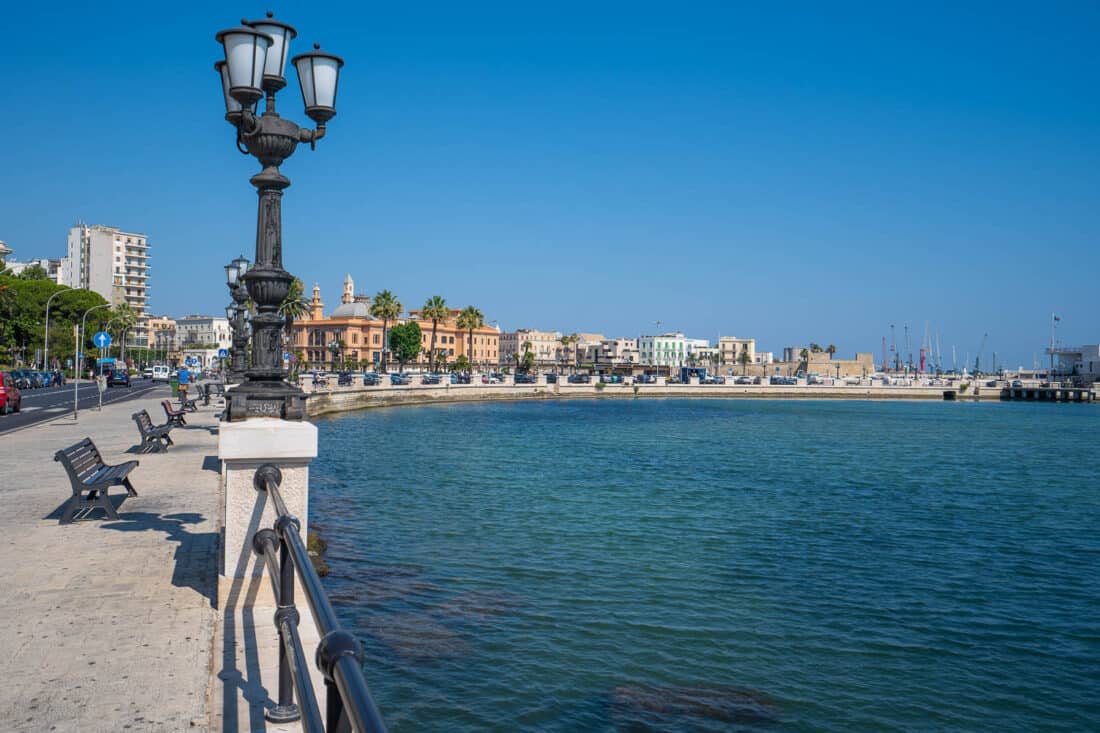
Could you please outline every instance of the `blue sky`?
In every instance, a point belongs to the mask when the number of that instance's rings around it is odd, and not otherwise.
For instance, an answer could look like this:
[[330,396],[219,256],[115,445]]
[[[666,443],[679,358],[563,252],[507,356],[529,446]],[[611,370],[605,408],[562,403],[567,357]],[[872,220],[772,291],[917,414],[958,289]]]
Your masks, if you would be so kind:
[[[316,41],[346,59],[336,117],[315,152],[302,147],[282,168],[293,182],[284,199],[285,265],[335,306],[346,271],[366,294],[388,287],[412,308],[437,293],[456,306],[475,304],[500,325],[635,335],[661,325],[699,337],[755,336],[764,350],[812,341],[878,353],[891,324],[909,324],[915,352],[928,322],[949,360],[951,344],[972,363],[984,332],[1003,363],[1029,365],[1048,340],[1051,310],[1063,316],[1058,339],[1096,343],[1100,216],[1100,7],[1094,3],[847,4],[631,3],[285,3],[271,9],[300,30],[292,54]],[[235,151],[212,64],[220,55],[213,33],[269,7],[199,2],[157,5],[106,3],[21,4],[5,10],[7,74],[0,89],[7,143],[0,154],[0,235],[21,257],[61,255],[68,227],[78,219],[146,232],[154,249],[152,311],[219,313],[227,300],[221,265],[254,245],[255,195],[247,180],[259,167]],[[296,80],[292,77],[279,111],[304,124]]]

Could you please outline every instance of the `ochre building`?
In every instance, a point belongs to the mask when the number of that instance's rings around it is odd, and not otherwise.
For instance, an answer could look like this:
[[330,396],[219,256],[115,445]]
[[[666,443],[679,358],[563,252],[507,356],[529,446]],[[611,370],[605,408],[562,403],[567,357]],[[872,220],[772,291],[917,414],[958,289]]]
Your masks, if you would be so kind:
[[[308,368],[341,369],[348,360],[358,367],[370,368],[381,363],[383,343],[383,321],[370,315],[370,297],[355,294],[352,277],[347,275],[340,304],[326,318],[318,284],[314,286],[308,314],[293,323],[291,331],[291,349]],[[485,326],[474,330],[470,354],[467,345],[470,333],[458,328],[456,322],[460,310],[452,310],[450,318],[437,324],[436,349],[450,363],[465,354],[477,369],[496,368],[499,364],[500,331],[493,327]],[[413,320],[420,326],[422,333],[422,348],[419,360],[414,366],[427,366],[431,339],[432,321],[418,318],[419,312],[414,310],[409,315],[390,322],[388,327]],[[389,363],[395,364],[392,354]]]

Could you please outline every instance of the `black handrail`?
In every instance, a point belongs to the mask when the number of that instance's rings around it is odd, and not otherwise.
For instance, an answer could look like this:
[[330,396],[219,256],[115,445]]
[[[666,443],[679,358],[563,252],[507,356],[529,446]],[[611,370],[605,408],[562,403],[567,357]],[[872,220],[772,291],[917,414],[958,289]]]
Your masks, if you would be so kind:
[[[273,502],[277,517],[274,528],[259,530],[253,538],[253,550],[263,557],[275,592],[278,608],[274,618],[280,635],[279,678],[279,701],[265,716],[273,722],[289,722],[301,718],[305,733],[386,733],[384,721],[370,694],[362,669],[363,653],[359,641],[341,626],[334,612],[301,538],[299,520],[290,514],[279,490],[282,476],[278,468],[265,463],[254,474],[253,484],[257,490],[265,492]],[[326,712],[323,724],[297,629],[299,615],[294,603],[294,575],[300,582],[321,637],[315,656],[316,667],[323,673],[326,689]],[[293,704],[295,692],[301,706]],[[276,543],[280,551],[276,560]]]

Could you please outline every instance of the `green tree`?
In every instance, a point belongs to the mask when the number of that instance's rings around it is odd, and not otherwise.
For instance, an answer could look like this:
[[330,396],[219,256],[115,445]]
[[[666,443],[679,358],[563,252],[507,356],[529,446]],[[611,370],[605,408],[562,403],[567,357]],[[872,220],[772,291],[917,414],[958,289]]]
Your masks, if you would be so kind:
[[438,295],[434,295],[427,299],[421,311],[421,317],[432,321],[432,327],[428,360],[430,369],[435,369],[435,363],[440,357],[436,349],[438,323],[447,319],[450,315],[445,299]]
[[37,263],[23,270],[20,274],[16,276],[18,279],[35,281],[46,280],[50,280],[49,273]]
[[299,278],[295,277],[290,284],[287,296],[279,306],[277,312],[284,318],[285,324],[284,328],[286,335],[290,336],[293,322],[304,317],[309,312],[309,301],[304,298],[304,284]]
[[469,359],[463,354],[456,358],[452,365],[451,364],[452,371],[459,372],[467,372],[471,371],[471,365]]
[[743,349],[738,357],[738,361],[741,365],[743,369],[743,376],[747,374],[747,366],[750,362],[750,358],[747,349]]
[[801,361],[799,366],[799,370],[804,372],[808,371],[808,363],[810,352],[807,348],[802,348],[799,354]]
[[117,305],[110,310],[109,321],[114,324],[118,335],[117,342],[119,345],[119,358],[125,363],[126,358],[125,347],[125,340],[126,332],[139,322],[138,315],[128,303],[123,303]]
[[834,344],[830,344],[825,350],[831,358],[836,354],[837,348]]
[[406,363],[415,360],[420,353],[422,340],[422,333],[418,324],[414,321],[410,321],[403,324],[398,324],[389,329],[389,345],[399,362],[399,368],[402,372]]
[[[53,300],[50,309],[50,355],[63,361],[75,351],[71,325],[79,325],[84,314],[90,307],[107,304],[105,300],[94,292],[60,286],[49,280],[29,280],[8,276],[0,276],[0,363],[14,363],[16,352],[33,358],[34,351],[44,345],[46,301],[55,293],[65,291]],[[85,339],[85,351],[90,353],[92,335],[110,319],[106,308],[89,314]]]
[[484,314],[473,305],[469,305],[460,312],[457,321],[457,326],[461,329],[468,331],[467,351],[466,352],[469,360],[473,363],[473,351],[472,347],[473,331],[484,326]]
[[535,365],[536,359],[532,349],[532,343],[528,340],[523,343],[524,350],[522,360],[522,369],[524,373],[530,373]]
[[383,352],[381,362],[382,373],[387,372],[387,349],[386,345],[390,343],[389,338],[389,323],[399,317],[403,309],[402,305],[389,290],[383,290],[376,294],[370,308],[370,315],[383,320]]
[[562,346],[562,351],[563,361],[567,360],[574,352],[574,346],[579,340],[578,334],[574,333],[568,335],[564,335],[559,339]]

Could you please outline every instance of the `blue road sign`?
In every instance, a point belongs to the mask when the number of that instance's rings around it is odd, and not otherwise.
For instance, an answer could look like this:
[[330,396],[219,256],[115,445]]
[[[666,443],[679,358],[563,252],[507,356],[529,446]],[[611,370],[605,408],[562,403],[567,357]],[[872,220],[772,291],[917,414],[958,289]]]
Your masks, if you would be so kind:
[[284,352],[283,356],[283,360],[288,362],[291,358],[291,354],[288,352]]
[[101,330],[95,334],[93,338],[93,343],[100,348],[108,348],[111,344],[112,340],[110,334]]
[[198,364],[199,360],[195,357],[187,357],[186,361],[185,363],[189,366],[194,366]]
[[226,359],[229,355],[228,350],[225,348],[220,348],[217,354],[219,359]]

